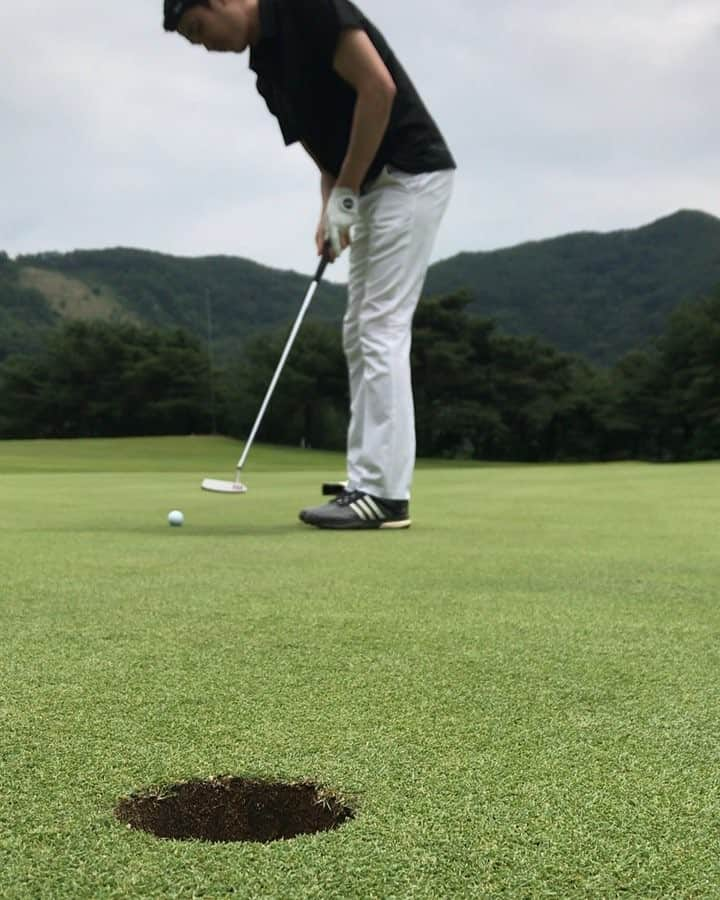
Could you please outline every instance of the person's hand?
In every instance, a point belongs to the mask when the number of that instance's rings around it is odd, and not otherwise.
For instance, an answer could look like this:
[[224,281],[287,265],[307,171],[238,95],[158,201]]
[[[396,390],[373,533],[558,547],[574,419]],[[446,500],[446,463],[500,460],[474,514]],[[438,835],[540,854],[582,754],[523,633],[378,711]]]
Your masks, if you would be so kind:
[[318,224],[315,235],[316,248],[318,256],[326,256],[330,261],[334,261],[334,255],[332,252],[328,239],[326,238],[325,215],[323,213]]
[[334,187],[329,196],[324,218],[325,222],[323,241],[329,240],[334,258],[339,257],[344,249],[351,244],[350,229],[358,220],[359,199],[357,194],[351,189],[343,187]]
[[325,220],[323,214],[317,228],[315,236],[317,255],[323,258],[332,264],[336,258],[329,241],[325,236]]

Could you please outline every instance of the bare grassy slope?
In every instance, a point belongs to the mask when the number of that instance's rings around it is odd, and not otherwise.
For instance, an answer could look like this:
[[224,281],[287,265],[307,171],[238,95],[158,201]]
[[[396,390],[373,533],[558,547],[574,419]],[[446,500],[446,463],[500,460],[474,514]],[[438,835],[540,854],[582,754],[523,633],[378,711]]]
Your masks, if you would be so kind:
[[92,287],[83,279],[70,276],[59,272],[32,266],[21,266],[19,273],[19,283],[22,288],[40,292],[54,311],[63,318],[140,322],[139,317],[125,308],[115,295],[112,289],[106,285]]

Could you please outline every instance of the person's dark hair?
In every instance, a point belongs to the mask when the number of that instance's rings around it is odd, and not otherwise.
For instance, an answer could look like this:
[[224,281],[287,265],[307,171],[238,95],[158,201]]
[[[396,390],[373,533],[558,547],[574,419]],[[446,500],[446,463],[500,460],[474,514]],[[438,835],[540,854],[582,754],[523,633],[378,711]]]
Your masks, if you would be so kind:
[[207,0],[164,0],[164,29],[169,32],[176,31],[180,20],[185,11],[194,6],[209,6]]

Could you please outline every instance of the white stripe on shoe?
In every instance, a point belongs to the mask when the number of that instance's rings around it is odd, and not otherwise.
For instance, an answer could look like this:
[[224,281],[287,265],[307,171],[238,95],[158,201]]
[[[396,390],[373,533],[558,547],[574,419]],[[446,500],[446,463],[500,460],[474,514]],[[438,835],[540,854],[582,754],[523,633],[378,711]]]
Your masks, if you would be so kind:
[[350,504],[350,508],[362,519],[366,521],[379,520],[381,521],[387,517],[374,501],[367,494]]
[[378,519],[383,519],[387,517],[382,509],[370,495],[365,495],[359,502],[366,504],[374,514],[374,517]]
[[368,520],[370,517],[364,509],[358,502],[353,502],[355,503],[350,504],[350,507],[360,519],[364,520]]

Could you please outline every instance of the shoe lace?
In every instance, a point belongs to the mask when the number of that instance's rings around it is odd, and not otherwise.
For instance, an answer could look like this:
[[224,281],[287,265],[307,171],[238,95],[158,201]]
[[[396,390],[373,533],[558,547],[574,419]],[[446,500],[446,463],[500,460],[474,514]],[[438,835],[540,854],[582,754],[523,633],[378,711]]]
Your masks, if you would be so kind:
[[332,501],[335,505],[344,507],[350,505],[364,495],[362,491],[355,490],[353,491],[344,491],[340,494]]

